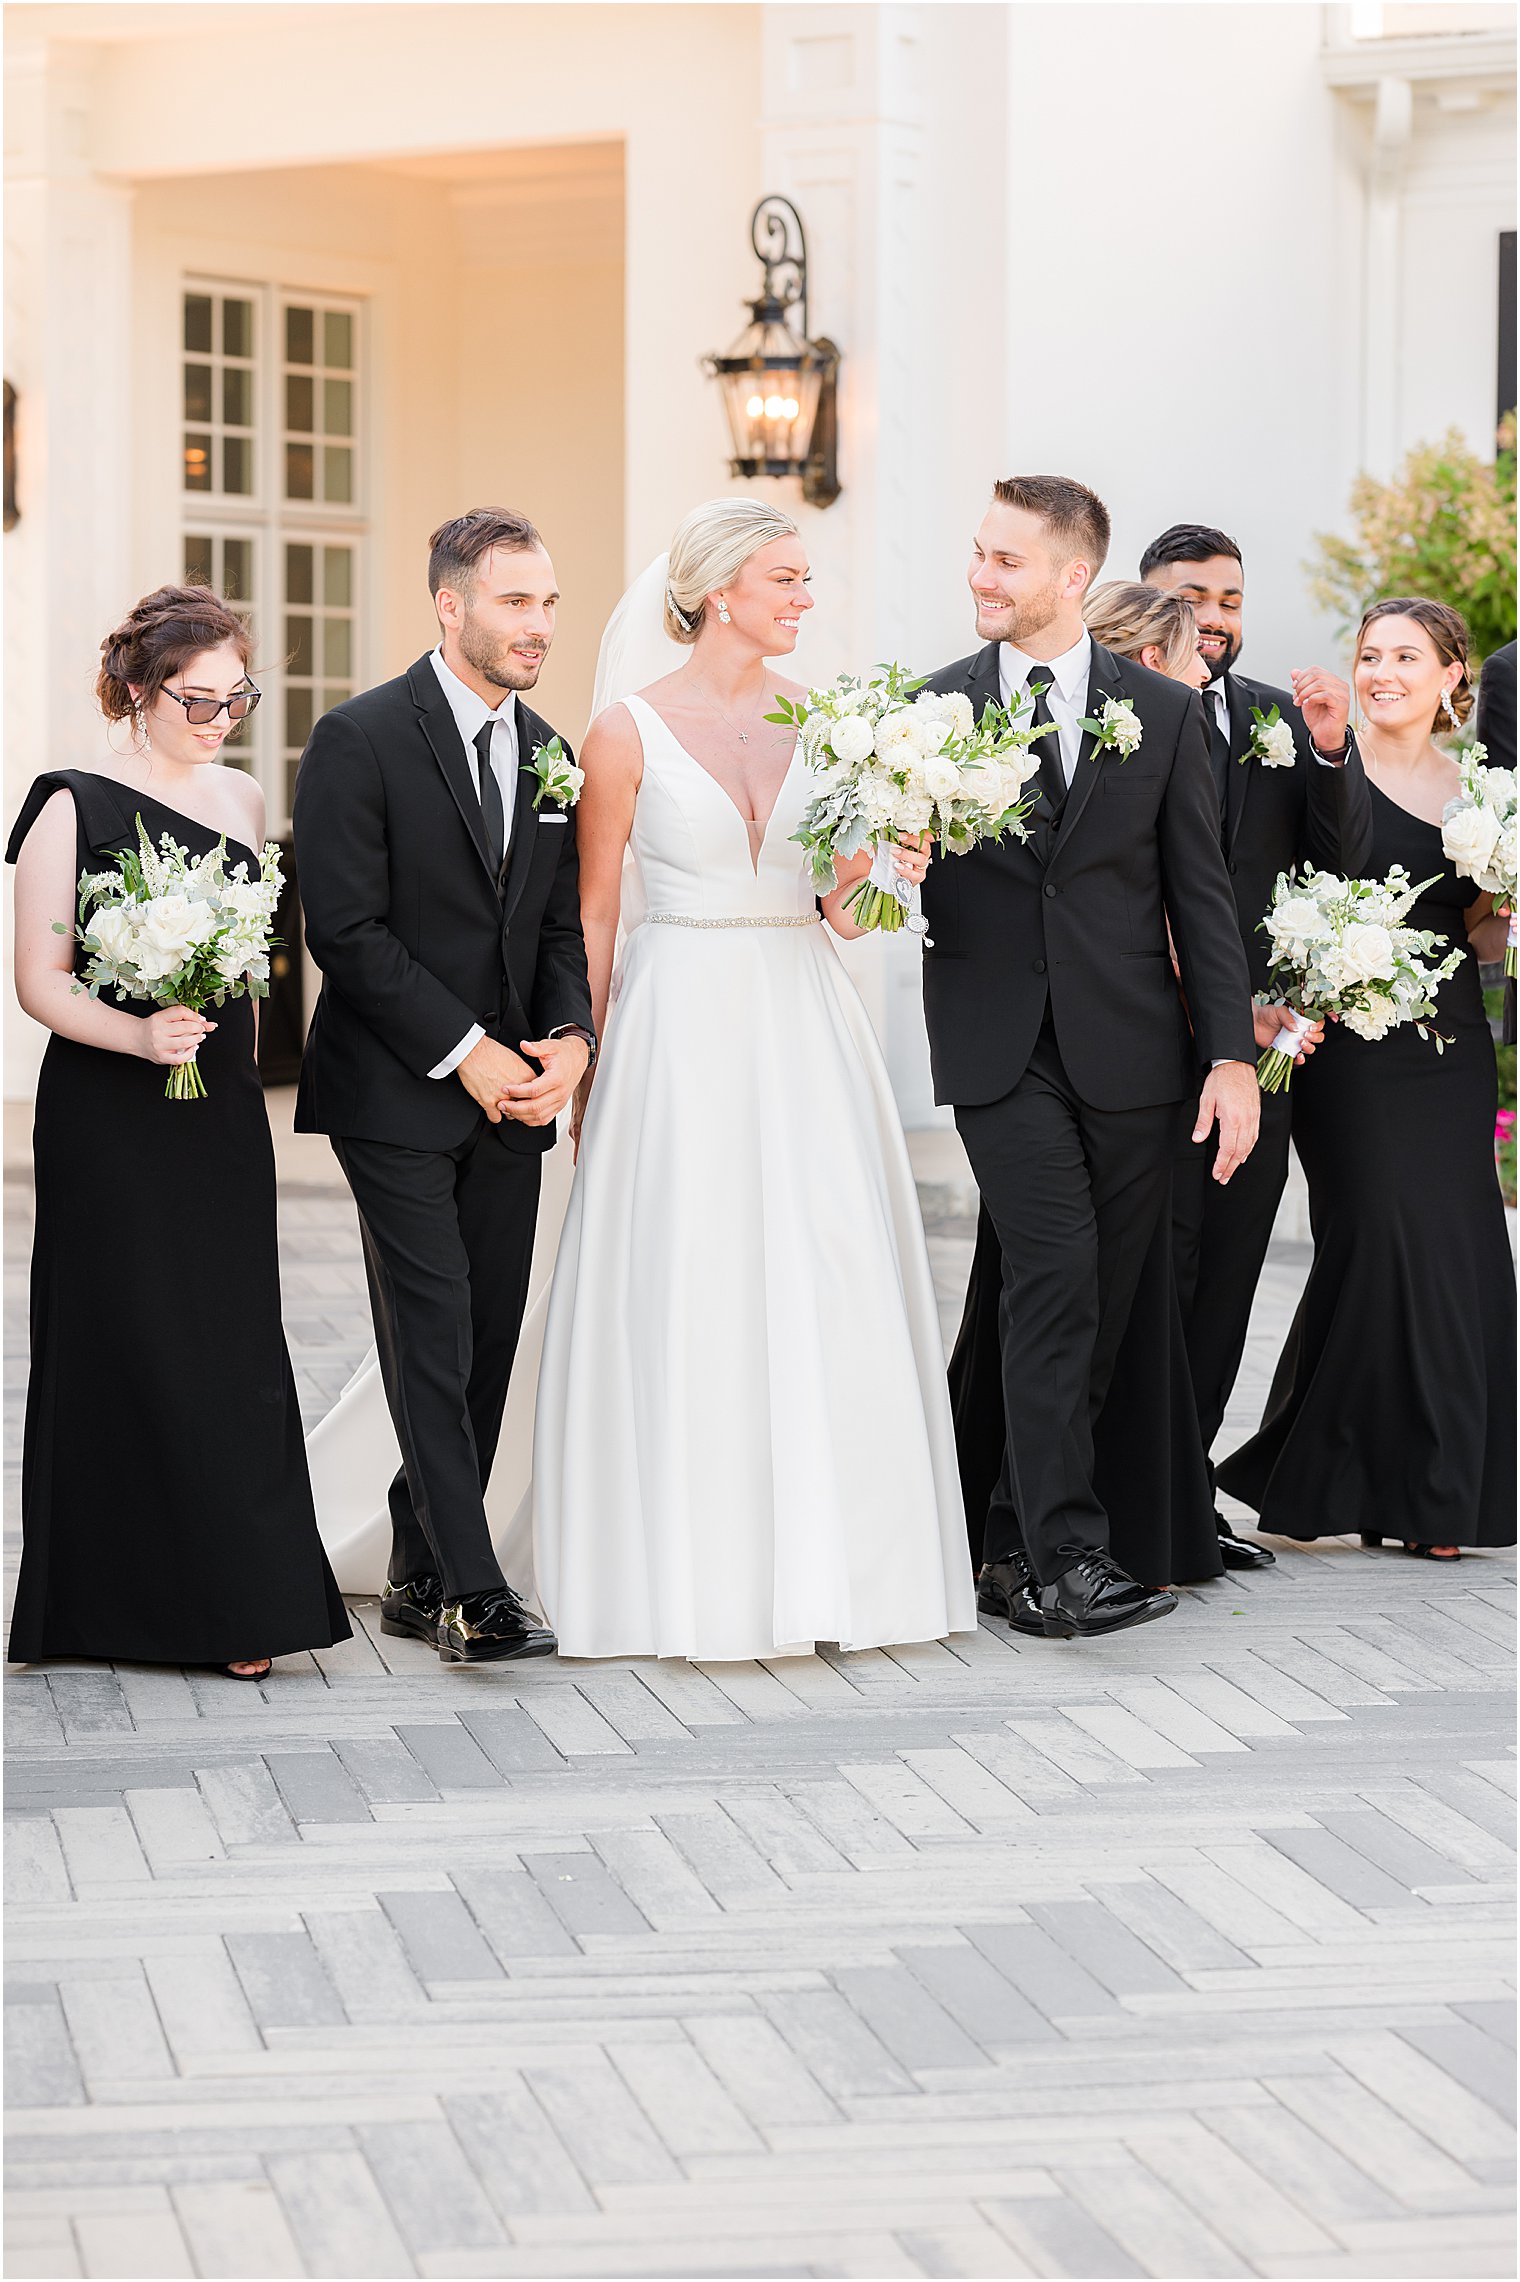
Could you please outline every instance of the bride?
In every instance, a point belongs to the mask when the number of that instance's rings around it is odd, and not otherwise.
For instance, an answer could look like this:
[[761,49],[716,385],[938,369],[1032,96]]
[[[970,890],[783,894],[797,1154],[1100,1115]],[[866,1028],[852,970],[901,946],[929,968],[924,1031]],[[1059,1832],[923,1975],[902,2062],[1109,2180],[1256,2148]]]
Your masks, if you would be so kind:
[[[809,599],[807,555],[792,520],[759,501],[725,498],[695,510],[621,604],[604,640],[577,823],[583,920],[601,1052],[573,1109],[579,1153],[549,1293],[526,1324],[490,1498],[504,1571],[541,1604],[567,1657],[674,1656],[713,1661],[938,1638],[976,1623],[936,1304],[911,1170],[883,1062],[866,1011],[824,933],[857,933],[840,905],[868,859],[855,859],[820,905],[795,840],[807,793],[795,734],[765,720],[778,694],[803,695],[765,662],[791,653]],[[333,1552],[343,1584],[384,1543],[346,1462],[364,1449],[363,1476],[376,1488],[374,1397],[362,1372],[311,1443],[320,1519],[346,1508]],[[535,1347],[540,1337],[531,1491],[512,1514],[512,1456],[526,1451]],[[898,867],[920,877],[928,857],[904,846]]]

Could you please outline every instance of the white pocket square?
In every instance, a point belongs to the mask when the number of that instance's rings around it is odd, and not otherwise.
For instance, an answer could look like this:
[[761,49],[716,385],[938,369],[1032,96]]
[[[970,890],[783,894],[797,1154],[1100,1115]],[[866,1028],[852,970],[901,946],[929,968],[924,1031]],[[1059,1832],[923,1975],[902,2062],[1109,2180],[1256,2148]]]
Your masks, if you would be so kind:
[[541,825],[549,824],[564,825],[569,821],[567,814],[562,811],[539,813],[538,822]]

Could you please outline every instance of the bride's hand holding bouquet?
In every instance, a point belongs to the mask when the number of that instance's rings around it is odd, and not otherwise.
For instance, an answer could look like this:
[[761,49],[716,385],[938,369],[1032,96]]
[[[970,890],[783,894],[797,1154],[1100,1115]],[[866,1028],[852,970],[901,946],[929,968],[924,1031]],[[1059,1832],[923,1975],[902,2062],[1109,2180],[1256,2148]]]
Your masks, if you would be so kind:
[[1026,787],[1039,765],[1032,741],[1054,726],[1012,719],[1003,708],[988,704],[979,722],[963,692],[932,693],[896,663],[864,682],[847,674],[796,703],[782,696],[769,720],[798,729],[813,787],[796,840],[806,850],[821,893],[848,884],[845,908],[861,931],[926,931],[918,897],[933,842],[955,855],[1009,832],[1028,838]]

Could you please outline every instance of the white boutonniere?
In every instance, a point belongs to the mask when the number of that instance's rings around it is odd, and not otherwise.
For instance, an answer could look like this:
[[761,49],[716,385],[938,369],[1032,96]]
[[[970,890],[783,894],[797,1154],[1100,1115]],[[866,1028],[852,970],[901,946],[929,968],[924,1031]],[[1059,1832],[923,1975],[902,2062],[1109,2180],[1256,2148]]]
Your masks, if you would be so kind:
[[1128,700],[1105,698],[1098,718],[1082,718],[1078,726],[1096,739],[1092,759],[1097,760],[1104,750],[1116,750],[1122,763],[1141,745],[1144,725]]
[[584,782],[584,772],[570,760],[559,737],[556,733],[547,744],[535,746],[527,770],[538,779],[533,801],[534,810],[538,810],[546,796],[562,810],[573,807],[578,801]]
[[1269,713],[1263,714],[1259,707],[1251,707],[1253,726],[1248,750],[1240,756],[1240,764],[1253,757],[1268,767],[1290,767],[1296,764],[1297,753],[1291,725],[1282,719],[1279,706],[1275,702]]

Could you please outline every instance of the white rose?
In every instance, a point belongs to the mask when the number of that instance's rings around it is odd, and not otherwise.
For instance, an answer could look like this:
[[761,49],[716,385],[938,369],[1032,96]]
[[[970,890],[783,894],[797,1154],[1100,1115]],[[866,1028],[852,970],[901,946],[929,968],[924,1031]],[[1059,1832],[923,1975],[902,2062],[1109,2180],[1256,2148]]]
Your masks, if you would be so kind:
[[1038,758],[1032,754],[1010,755],[999,766],[1000,806],[1006,810],[1022,797],[1028,784],[1038,771]]
[[1458,872],[1476,879],[1488,871],[1503,835],[1499,820],[1487,809],[1463,805],[1446,819],[1442,828],[1443,850]]
[[910,712],[905,710],[888,714],[878,723],[874,735],[874,748],[878,757],[890,766],[902,767],[909,764],[918,751],[915,735],[915,722]]
[[117,906],[108,906],[96,910],[87,923],[87,933],[98,943],[101,953],[110,964],[119,967],[129,962],[133,954],[137,932],[132,912]]
[[1287,945],[1303,945],[1327,939],[1331,932],[1329,924],[1317,903],[1306,895],[1284,898],[1268,913],[1266,924],[1275,946],[1280,949]]
[[1292,767],[1296,761],[1296,749],[1291,726],[1285,721],[1280,720],[1273,724],[1259,726],[1256,739],[1258,753],[1264,765],[1272,767]]
[[909,719],[909,733],[915,750],[922,758],[929,758],[939,753],[950,739],[950,723],[916,707]]
[[1131,705],[1126,702],[1110,699],[1105,701],[1100,718],[1108,737],[1108,742],[1125,755],[1139,747],[1143,737],[1143,724]]
[[192,951],[217,931],[217,913],[208,902],[195,902],[179,893],[153,899],[140,907],[136,963],[144,980],[153,981],[167,977],[183,965]]
[[835,757],[848,765],[857,765],[873,751],[873,733],[869,723],[855,714],[849,714],[834,722],[829,731],[828,742]]
[[933,821],[933,804],[929,797],[915,789],[898,797],[892,821],[898,833],[918,834],[928,830]]
[[1347,927],[1341,940],[1343,970],[1347,978],[1354,981],[1388,980],[1393,976],[1395,969],[1395,951],[1392,938],[1387,928],[1373,923],[1357,922]]
[[935,801],[946,801],[956,799],[962,793],[962,773],[953,761],[938,754],[926,759],[922,773],[924,790]]

